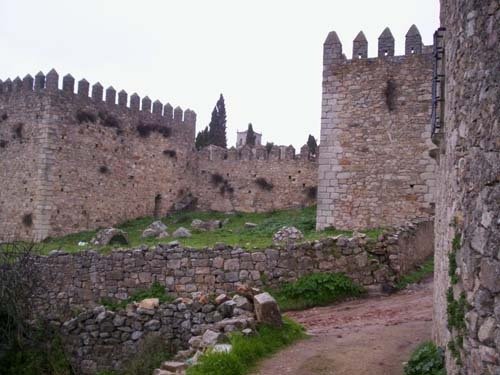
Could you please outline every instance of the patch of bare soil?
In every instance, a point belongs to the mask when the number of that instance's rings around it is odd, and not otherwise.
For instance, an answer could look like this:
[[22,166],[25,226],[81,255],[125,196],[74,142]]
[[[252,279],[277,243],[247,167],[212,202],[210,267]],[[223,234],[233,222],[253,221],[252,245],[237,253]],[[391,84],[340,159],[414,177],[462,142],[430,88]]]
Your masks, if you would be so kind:
[[282,351],[262,362],[254,375],[283,375],[287,374],[316,375],[402,375],[404,366],[403,362],[407,361],[413,349],[422,342],[431,338],[432,303],[432,280],[430,279],[423,283],[389,296],[375,297],[342,303],[337,305],[287,313],[292,318],[302,324],[311,336]]

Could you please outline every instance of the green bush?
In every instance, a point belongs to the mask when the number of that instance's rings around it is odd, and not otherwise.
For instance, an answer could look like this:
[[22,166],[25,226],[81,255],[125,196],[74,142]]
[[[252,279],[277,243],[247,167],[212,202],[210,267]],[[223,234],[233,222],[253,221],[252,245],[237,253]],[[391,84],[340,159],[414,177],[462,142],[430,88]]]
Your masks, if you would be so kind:
[[314,273],[300,278],[295,282],[284,284],[279,289],[272,292],[283,310],[292,310],[324,305],[349,297],[356,297],[364,294],[364,289],[355,283],[348,277],[342,273]]
[[410,359],[404,369],[404,375],[446,375],[444,363],[444,353],[443,349],[438,347],[432,342],[425,342],[418,347],[412,354]]
[[255,335],[247,337],[239,333],[231,335],[230,340],[233,350],[229,353],[223,353],[209,352],[202,356],[198,364],[188,369],[187,375],[241,375],[245,374],[254,367],[258,360],[274,353],[283,347],[290,344],[299,339],[305,337],[303,329],[300,325],[286,318],[285,317],[283,328],[277,328],[266,325],[259,326]]

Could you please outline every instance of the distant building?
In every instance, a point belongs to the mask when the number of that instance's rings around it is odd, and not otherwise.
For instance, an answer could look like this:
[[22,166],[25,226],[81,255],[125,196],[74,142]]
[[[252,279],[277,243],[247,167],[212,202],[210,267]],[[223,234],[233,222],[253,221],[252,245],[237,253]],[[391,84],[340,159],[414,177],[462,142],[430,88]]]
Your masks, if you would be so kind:
[[[239,148],[243,147],[246,143],[247,132],[246,130],[241,132],[237,131],[237,136],[236,147]],[[261,141],[262,137],[262,134],[260,133],[255,132],[253,133],[257,136],[256,137],[255,145],[258,146],[262,145]]]

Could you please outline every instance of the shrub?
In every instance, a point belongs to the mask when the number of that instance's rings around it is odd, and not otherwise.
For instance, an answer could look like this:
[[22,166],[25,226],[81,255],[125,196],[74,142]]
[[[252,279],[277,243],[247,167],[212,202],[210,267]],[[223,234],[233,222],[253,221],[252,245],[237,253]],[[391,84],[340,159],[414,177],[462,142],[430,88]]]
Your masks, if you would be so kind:
[[91,112],[82,109],[78,109],[76,113],[76,118],[79,124],[81,124],[85,122],[89,122],[94,123],[97,121],[97,118],[95,114]]
[[177,154],[175,150],[174,150],[167,149],[163,151],[163,154],[171,158],[176,158]]
[[364,289],[342,273],[314,273],[300,278],[295,282],[283,284],[279,289],[273,292],[280,306],[284,310],[292,310],[324,305],[349,297],[356,297],[364,294]]
[[255,180],[255,183],[262,189],[267,191],[271,191],[272,190],[274,186],[264,178],[260,177]]
[[412,354],[410,359],[404,369],[404,375],[446,375],[446,372],[444,364],[444,352],[442,348],[436,347],[434,343],[430,342],[427,342],[420,345]]
[[187,375],[242,375],[248,372],[256,363],[260,359],[270,355],[299,339],[305,337],[303,328],[296,323],[284,317],[284,323],[282,328],[277,328],[266,325],[259,326],[255,335],[249,337],[243,336],[239,333],[231,334],[230,341],[232,345],[232,351],[229,353],[208,352],[201,357],[199,363],[187,370]]
[[33,224],[33,217],[32,213],[28,213],[28,214],[23,215],[22,221],[23,225],[27,227],[31,227]]

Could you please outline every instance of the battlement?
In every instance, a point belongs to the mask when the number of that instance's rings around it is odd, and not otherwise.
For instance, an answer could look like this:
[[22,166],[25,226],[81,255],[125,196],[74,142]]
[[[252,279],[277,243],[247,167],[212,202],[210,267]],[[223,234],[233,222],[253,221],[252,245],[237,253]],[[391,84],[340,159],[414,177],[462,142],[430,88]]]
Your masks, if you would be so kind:
[[196,122],[196,113],[190,109],[183,110],[178,106],[174,108],[170,103],[164,104],[158,100],[152,101],[147,95],[141,99],[138,94],[134,93],[129,97],[127,92],[123,90],[117,92],[111,85],[105,90],[99,81],[90,87],[89,82],[85,79],[81,79],[77,84],[77,88],[75,93],[75,80],[71,74],[65,75],[60,83],[59,74],[53,69],[46,75],[42,72],[37,73],[34,78],[29,74],[22,79],[19,76],[12,80],[9,78],[4,81],[0,80],[0,97],[18,94],[27,94],[33,92],[41,94],[50,94],[57,93],[68,99],[83,100],[89,100],[103,107],[107,107],[111,110],[121,110],[140,113],[142,115],[150,115],[155,118],[160,119],[167,124],[179,124],[195,126]]
[[300,160],[315,161],[317,156],[310,154],[307,145],[302,146],[299,154],[296,154],[296,150],[293,146],[275,145],[269,148],[259,145],[254,147],[244,146],[238,149],[234,147],[227,149],[213,145],[209,145],[198,152],[199,160],[212,161],[226,160],[233,161],[264,160],[269,161],[296,160]]
[[[342,51],[342,44],[335,31],[331,31],[328,35],[324,43],[324,52],[323,63],[325,66],[334,63],[351,60],[369,59],[368,54],[368,43],[364,34],[361,30],[353,41],[352,59],[347,59],[345,55]],[[420,33],[416,26],[412,24],[405,36],[405,54],[402,56],[407,56],[431,53],[431,48],[423,45]],[[378,56],[374,58],[386,58],[395,56],[395,40],[389,28],[387,26],[378,38]]]

